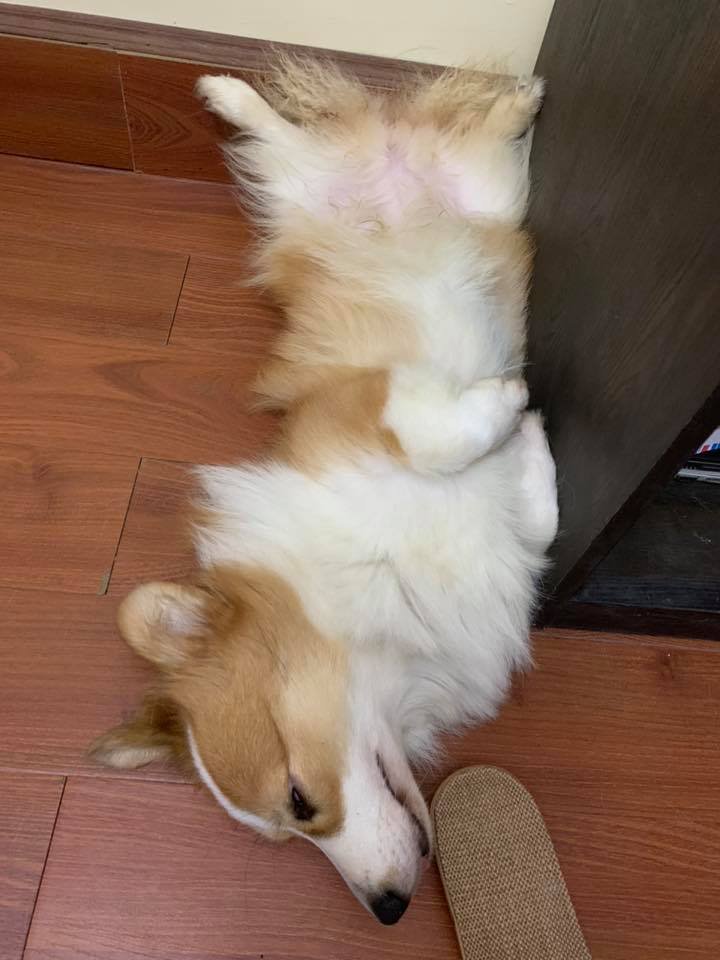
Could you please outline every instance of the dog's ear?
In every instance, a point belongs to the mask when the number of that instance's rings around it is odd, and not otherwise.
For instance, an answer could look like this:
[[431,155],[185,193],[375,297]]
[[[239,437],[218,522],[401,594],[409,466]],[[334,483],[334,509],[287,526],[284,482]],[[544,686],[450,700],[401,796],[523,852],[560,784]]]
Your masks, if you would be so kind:
[[187,586],[170,583],[148,583],[137,588],[124,600],[118,611],[118,626],[123,637],[136,652],[162,669],[170,671],[179,667],[200,651],[211,620],[222,600],[210,591],[194,586]]
[[89,749],[89,756],[97,762],[119,769],[133,769],[157,760],[173,760],[183,762],[188,760],[184,729],[177,706],[167,697],[150,695],[132,720],[112,729],[95,741]]

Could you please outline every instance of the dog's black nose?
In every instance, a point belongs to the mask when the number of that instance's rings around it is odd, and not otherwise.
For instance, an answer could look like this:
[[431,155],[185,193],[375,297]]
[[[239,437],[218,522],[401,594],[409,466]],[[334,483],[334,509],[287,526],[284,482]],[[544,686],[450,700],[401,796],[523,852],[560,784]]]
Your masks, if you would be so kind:
[[387,925],[392,925],[398,922],[406,910],[409,904],[409,899],[404,898],[393,891],[386,891],[381,895],[374,899],[370,904],[373,913],[382,924]]

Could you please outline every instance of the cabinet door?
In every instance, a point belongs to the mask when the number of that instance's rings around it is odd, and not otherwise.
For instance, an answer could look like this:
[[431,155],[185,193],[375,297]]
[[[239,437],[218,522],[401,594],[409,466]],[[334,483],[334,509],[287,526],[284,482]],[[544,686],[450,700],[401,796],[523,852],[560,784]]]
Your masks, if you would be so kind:
[[529,221],[538,249],[531,301],[528,377],[535,402],[543,407],[558,468],[561,522],[550,586],[560,598],[574,589],[637,513],[638,509],[720,419],[720,7],[715,0],[556,0],[536,69],[548,82],[546,101],[537,124],[532,153],[534,187]]

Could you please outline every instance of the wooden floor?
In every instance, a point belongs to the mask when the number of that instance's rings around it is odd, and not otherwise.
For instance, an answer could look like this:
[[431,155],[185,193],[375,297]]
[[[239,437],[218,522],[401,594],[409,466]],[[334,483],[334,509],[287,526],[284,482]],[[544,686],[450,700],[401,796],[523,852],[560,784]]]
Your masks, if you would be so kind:
[[[166,768],[121,777],[93,767],[83,756],[87,742],[130,710],[150,674],[119,640],[112,621],[118,600],[131,585],[150,576],[181,576],[191,561],[176,520],[188,488],[187,463],[251,457],[263,448],[275,425],[269,416],[249,413],[247,386],[277,321],[267,305],[237,284],[246,271],[249,233],[226,186],[6,156],[0,158],[1,223],[0,466],[3,493],[0,584],[0,960],[139,960],[259,960],[405,960],[457,960],[458,950],[437,876],[431,871],[405,920],[395,928],[382,928],[359,908],[327,862],[307,844],[268,845],[228,819],[203,792]],[[547,821],[595,960],[712,960],[720,947],[720,647],[702,642],[548,632],[537,636],[537,670],[518,683],[499,721],[451,742],[441,769],[424,780],[429,795],[443,774],[468,762],[500,764],[519,776],[533,792]]]

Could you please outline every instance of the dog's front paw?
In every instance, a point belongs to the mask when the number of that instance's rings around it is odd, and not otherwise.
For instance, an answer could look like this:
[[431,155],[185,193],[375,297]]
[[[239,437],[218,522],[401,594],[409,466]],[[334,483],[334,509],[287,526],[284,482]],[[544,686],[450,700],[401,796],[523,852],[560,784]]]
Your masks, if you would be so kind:
[[501,378],[492,378],[480,382],[466,392],[462,399],[467,414],[472,418],[479,451],[486,452],[504,441],[516,427],[528,402],[528,388],[523,378],[505,380]]
[[527,407],[529,396],[528,386],[523,378],[514,378],[507,380],[501,380],[500,391],[502,402],[505,406],[519,414]]
[[479,418],[505,421],[510,420],[515,421],[527,405],[529,396],[526,381],[522,378],[503,379],[498,377],[480,381],[466,392],[465,396],[477,413]]

